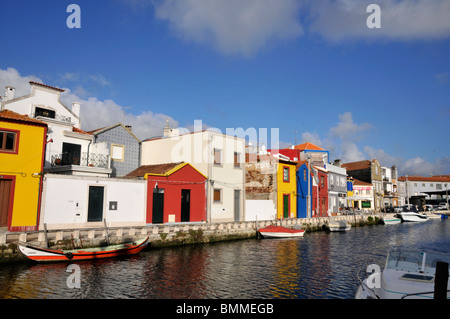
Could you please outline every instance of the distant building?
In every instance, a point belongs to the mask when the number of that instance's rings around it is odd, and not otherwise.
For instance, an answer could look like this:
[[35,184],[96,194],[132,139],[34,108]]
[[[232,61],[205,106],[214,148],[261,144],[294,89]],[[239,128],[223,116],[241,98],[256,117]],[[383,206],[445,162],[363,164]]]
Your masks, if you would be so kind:
[[347,176],[346,169],[341,166],[340,160],[336,160],[333,164],[329,163],[325,164],[325,168],[328,173],[328,183],[329,209],[330,213],[338,213],[348,205],[346,200],[347,194]]
[[382,210],[383,197],[384,193],[383,190],[382,171],[380,163],[375,159],[371,160],[365,160],[356,162],[346,163],[342,164],[342,167],[346,168],[348,176],[352,177],[361,181],[372,184],[373,188],[374,196],[374,205],[373,209],[377,211]]
[[442,175],[438,176],[432,176],[428,177],[418,176],[403,176],[398,178],[400,182],[405,183],[405,188],[406,204],[411,204],[421,206],[425,204],[430,204],[437,205],[442,202],[447,202],[448,194],[450,191],[450,175]]

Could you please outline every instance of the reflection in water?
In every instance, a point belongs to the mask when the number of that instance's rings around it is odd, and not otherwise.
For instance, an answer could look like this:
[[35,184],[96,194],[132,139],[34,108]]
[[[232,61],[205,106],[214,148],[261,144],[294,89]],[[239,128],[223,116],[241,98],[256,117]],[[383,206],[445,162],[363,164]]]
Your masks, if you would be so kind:
[[402,247],[449,253],[450,223],[445,220],[431,220],[425,223],[378,226],[355,228],[345,233],[309,233],[298,239],[246,240],[194,246],[168,248],[143,251],[139,255],[119,259],[79,262],[81,273],[81,288],[68,288],[66,281],[71,274],[67,269],[68,264],[43,264],[25,263],[10,265],[0,265],[0,298],[52,299],[115,298],[189,299],[244,298],[272,299],[335,298],[353,298],[356,287],[356,272],[374,263],[383,267],[388,249]]

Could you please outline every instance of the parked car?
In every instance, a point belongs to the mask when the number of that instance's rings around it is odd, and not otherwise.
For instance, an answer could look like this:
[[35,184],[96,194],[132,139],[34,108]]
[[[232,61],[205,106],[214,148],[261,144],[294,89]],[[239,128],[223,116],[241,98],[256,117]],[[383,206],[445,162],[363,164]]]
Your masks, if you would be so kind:
[[403,208],[400,206],[394,206],[393,210],[394,208],[394,213],[398,213],[403,211]]
[[448,203],[442,202],[440,204],[439,202],[438,209],[439,210],[446,210],[448,209],[447,204]]
[[425,211],[431,211],[435,210],[433,206],[434,205],[427,204],[423,205],[425,206]]

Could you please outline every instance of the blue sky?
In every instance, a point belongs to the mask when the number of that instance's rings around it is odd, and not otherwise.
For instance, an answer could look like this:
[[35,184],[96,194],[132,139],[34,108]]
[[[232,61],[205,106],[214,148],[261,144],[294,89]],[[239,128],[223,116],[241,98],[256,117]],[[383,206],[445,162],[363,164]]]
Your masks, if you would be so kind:
[[[133,125],[134,132],[143,139],[162,134],[162,128],[167,120],[173,125],[192,130],[194,119],[225,132],[227,128],[279,129],[280,146],[309,141],[329,150],[332,159],[341,158],[344,162],[376,158],[385,166],[398,165],[401,174],[450,174],[449,128],[450,112],[450,0],[383,1],[349,0],[186,0],[176,1],[162,0],[30,1],[16,0],[3,3],[0,24],[2,47],[0,54],[0,96],[5,85],[16,86],[16,97],[30,92],[28,81],[34,80],[65,89],[62,99],[69,107],[74,100],[82,102],[82,128],[88,130],[123,121]],[[380,4],[381,29],[369,29],[366,22],[371,13],[365,9],[372,3]],[[81,28],[68,28],[66,22],[71,13],[65,11],[72,2],[80,7]]]

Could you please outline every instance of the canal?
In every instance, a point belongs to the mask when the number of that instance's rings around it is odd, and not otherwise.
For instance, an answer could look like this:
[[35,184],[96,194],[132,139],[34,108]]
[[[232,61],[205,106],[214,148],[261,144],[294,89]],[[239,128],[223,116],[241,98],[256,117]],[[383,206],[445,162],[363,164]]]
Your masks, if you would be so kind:
[[[149,249],[129,258],[77,263],[79,271],[72,273],[68,264],[37,264],[30,262],[0,265],[0,298],[47,299],[176,299],[353,299],[357,286],[356,274],[359,269],[364,269],[370,264],[377,264],[383,267],[387,251],[391,249],[404,248],[450,253],[450,221],[435,219],[422,223],[404,223],[396,225],[383,225],[353,228],[345,233],[329,233],[323,232],[307,233],[301,239],[254,239],[190,246],[155,249]],[[79,288],[72,279],[78,273]]]

